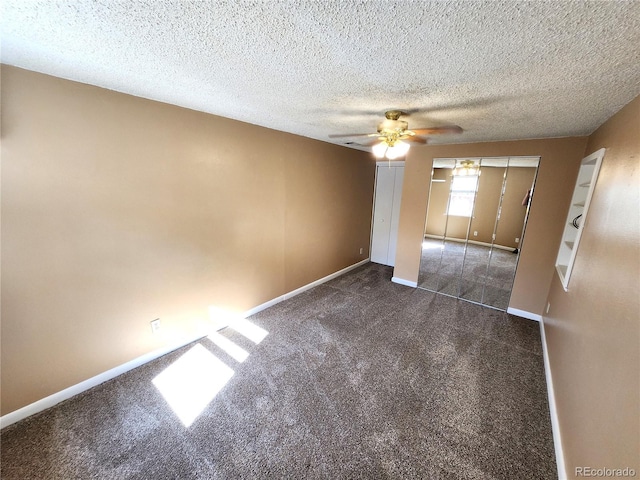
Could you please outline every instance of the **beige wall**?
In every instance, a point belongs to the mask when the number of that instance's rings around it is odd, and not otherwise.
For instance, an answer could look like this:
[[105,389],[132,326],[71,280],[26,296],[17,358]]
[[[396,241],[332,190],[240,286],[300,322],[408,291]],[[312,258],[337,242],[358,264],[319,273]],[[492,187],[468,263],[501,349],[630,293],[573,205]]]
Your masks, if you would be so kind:
[[416,282],[418,277],[421,248],[432,164],[434,158],[488,157],[511,156],[541,156],[535,192],[531,205],[525,239],[522,245],[517,274],[514,283],[510,307],[542,315],[554,269],[555,260],[574,183],[581,159],[584,155],[587,137],[571,137],[566,138],[495,142],[453,145],[430,145],[411,149],[405,163],[405,173],[394,276],[403,279]]
[[[368,257],[375,162],[366,153],[77,83],[2,66],[2,415],[161,347],[194,335],[209,325],[208,306],[213,305],[235,311],[244,311]],[[152,336],[149,321],[161,318],[162,334]]]
[[614,116],[589,137],[587,155],[603,147],[606,151],[582,235],[568,290],[564,291],[558,277],[554,274],[549,295],[550,311],[543,317],[568,478],[575,478],[575,468],[581,466],[617,468],[631,467],[640,475],[640,319],[640,96]]
[[[473,216],[469,230],[469,239],[490,244],[492,240],[500,198],[500,194],[502,190],[504,177],[505,168],[481,167],[477,193]],[[473,235],[477,230],[478,236]]]
[[502,245],[515,248],[519,247],[519,243],[514,240],[517,238],[521,238],[527,207],[522,204],[528,191],[532,188],[536,172],[536,168],[524,167],[510,167],[508,170],[505,191],[502,201],[501,216],[496,231],[496,243]]
[[448,223],[447,209],[452,177],[451,176],[451,169],[441,168],[433,168],[433,179],[438,181],[430,183],[430,191],[428,199],[427,212],[425,222],[425,235],[444,236]]

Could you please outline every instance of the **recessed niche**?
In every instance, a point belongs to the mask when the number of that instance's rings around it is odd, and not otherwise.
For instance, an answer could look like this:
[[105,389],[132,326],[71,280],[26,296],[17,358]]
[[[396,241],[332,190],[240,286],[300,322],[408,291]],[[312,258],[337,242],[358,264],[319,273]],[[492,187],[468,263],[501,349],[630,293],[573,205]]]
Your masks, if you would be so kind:
[[605,152],[603,147],[582,160],[569,209],[556,262],[556,269],[564,289],[568,291],[571,276],[583,229],[587,219],[588,210]]

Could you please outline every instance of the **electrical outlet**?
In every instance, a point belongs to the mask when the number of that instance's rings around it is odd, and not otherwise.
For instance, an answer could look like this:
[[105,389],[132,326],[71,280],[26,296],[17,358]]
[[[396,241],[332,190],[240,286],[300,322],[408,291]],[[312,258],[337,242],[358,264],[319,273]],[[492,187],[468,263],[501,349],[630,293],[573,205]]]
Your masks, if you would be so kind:
[[159,332],[161,327],[160,320],[159,318],[150,322],[152,333],[154,333],[154,334]]
[[546,313],[548,314],[550,310],[550,303],[547,304]]
[[359,254],[362,255],[363,254],[363,250],[362,246],[359,250]]
[[518,236],[516,239],[515,237],[515,243],[519,243],[520,239]]
[[477,236],[478,234],[477,230],[476,232],[475,230],[473,233],[474,236]]

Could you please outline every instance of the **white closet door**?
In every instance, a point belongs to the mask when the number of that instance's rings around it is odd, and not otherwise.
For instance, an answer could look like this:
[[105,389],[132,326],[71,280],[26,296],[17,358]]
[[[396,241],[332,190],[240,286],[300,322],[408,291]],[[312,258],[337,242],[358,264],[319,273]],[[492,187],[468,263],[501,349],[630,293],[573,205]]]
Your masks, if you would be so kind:
[[394,266],[397,243],[397,237],[404,166],[378,166],[376,178],[376,193],[375,197],[371,252],[371,261],[390,266]]
[[396,253],[399,222],[401,199],[404,171],[404,167],[396,167],[395,181],[394,183],[393,200],[390,231],[389,238],[388,259],[386,264],[390,266],[395,266],[395,261]]

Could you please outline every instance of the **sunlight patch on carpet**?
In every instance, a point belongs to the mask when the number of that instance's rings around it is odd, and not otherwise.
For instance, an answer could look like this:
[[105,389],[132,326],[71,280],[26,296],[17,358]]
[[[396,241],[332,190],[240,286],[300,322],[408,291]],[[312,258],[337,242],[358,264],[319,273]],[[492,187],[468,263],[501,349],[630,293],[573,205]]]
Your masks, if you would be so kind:
[[217,332],[213,332],[206,337],[213,343],[234,359],[240,363],[244,362],[249,355],[249,353],[245,350],[233,342]]
[[246,319],[243,314],[213,305],[209,305],[209,316],[215,330],[220,330],[226,327],[233,329],[257,345],[268,335],[267,331],[257,325]]
[[237,319],[229,324],[228,327],[234,330],[244,336],[255,344],[259,344],[269,333],[265,330],[246,319]]
[[440,250],[444,249],[444,247],[441,241],[439,242],[434,241],[430,240],[424,240],[422,244],[422,248],[423,250],[436,249],[440,249]]
[[185,427],[189,427],[233,376],[234,371],[201,345],[197,344],[188,351],[153,379],[153,383],[163,396]]

